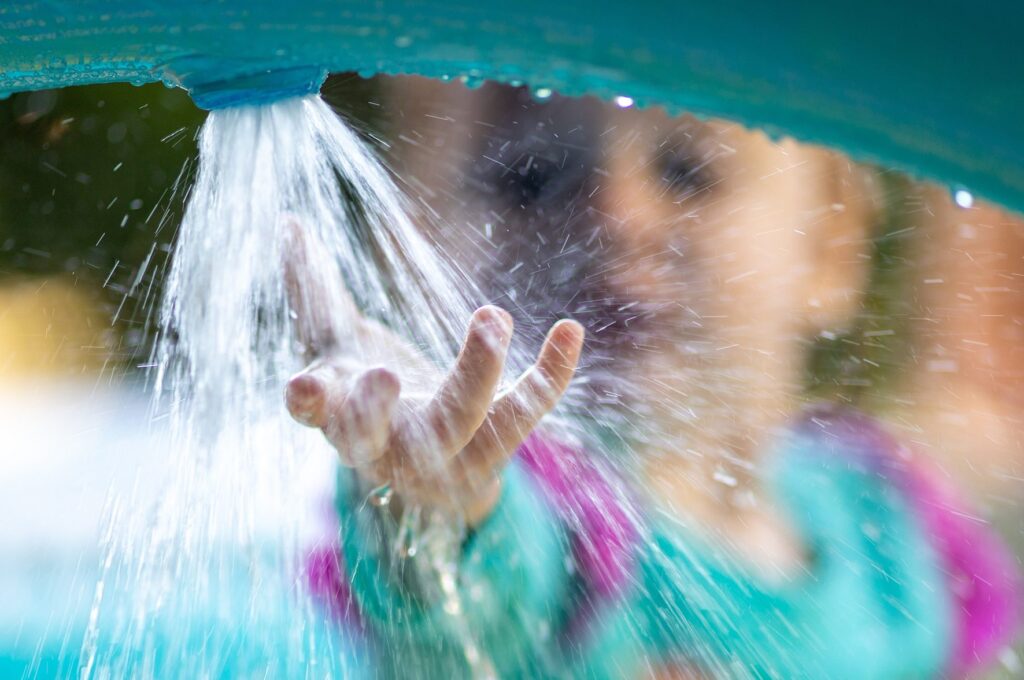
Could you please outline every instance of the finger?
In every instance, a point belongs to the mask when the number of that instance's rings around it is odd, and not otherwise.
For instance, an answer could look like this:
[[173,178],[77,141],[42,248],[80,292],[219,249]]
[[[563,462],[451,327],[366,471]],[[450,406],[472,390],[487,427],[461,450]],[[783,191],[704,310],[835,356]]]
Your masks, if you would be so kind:
[[356,328],[362,318],[358,309],[342,283],[342,277],[328,250],[321,245],[311,227],[303,224],[296,218],[290,218],[285,226],[284,245],[284,259],[285,279],[290,308],[294,314],[297,332],[308,359],[326,355],[338,345],[338,328]]
[[443,449],[454,454],[467,444],[486,417],[502,374],[511,338],[513,325],[511,315],[496,306],[486,306],[477,310],[472,317],[464,344],[451,372],[444,381],[429,406],[425,423],[429,430],[427,434],[435,437]]
[[302,372],[292,377],[286,386],[285,397],[287,408],[294,419],[306,426],[320,428],[326,426],[329,415],[328,404],[331,394],[340,391],[345,391],[355,371],[350,368],[346,362],[336,361],[320,361],[314,363]]
[[567,388],[576,370],[584,338],[584,328],[573,320],[563,320],[553,326],[544,342],[535,364],[523,374],[513,387],[496,401],[491,414],[477,432],[465,452],[465,474],[479,475],[481,467],[488,470],[505,462],[535,427],[543,416],[553,409]]
[[352,380],[353,372],[338,362],[325,362],[297,375],[289,381],[286,391],[286,403],[293,417],[302,424],[322,429],[326,437],[337,450],[343,463],[350,466],[366,465],[380,457],[388,443],[393,415],[400,393],[400,382],[395,374],[381,367],[369,369]]
[[347,393],[333,395],[327,399],[327,421],[323,428],[325,435],[337,451],[343,464],[353,467],[365,466],[379,459],[384,455],[390,436],[392,419],[400,394],[400,383],[396,374],[378,366],[361,374]]
[[417,377],[425,384],[436,384],[436,372],[412,346],[381,323],[364,317],[344,284],[340,270],[328,249],[322,244],[323,236],[291,216],[285,226],[284,247],[285,278],[290,310],[294,315],[296,331],[307,361],[342,352],[361,357],[367,362],[402,366],[407,388],[410,378]]
[[378,367],[360,373],[351,362],[343,360],[319,362],[291,379],[286,388],[286,404],[293,418],[304,425],[322,429],[347,465],[363,465],[379,457],[389,438],[393,413],[401,391],[399,379],[391,371]]

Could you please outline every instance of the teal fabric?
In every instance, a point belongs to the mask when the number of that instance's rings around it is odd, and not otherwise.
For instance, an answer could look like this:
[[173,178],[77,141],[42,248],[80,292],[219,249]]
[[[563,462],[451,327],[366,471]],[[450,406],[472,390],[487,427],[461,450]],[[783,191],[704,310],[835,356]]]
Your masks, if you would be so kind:
[[[714,542],[674,521],[662,520],[639,545],[633,587],[620,600],[596,604],[588,625],[567,635],[560,630],[572,608],[594,604],[575,588],[563,531],[531,481],[516,464],[508,471],[503,498],[494,517],[480,531],[464,557],[471,575],[463,585],[473,631],[482,631],[483,648],[504,676],[613,678],[632,677],[646,669],[677,661],[724,677],[787,678],[925,678],[941,674],[952,639],[952,606],[938,558],[904,497],[885,481],[845,458],[822,454],[820,441],[797,433],[787,439],[771,472],[771,483],[805,542],[810,558],[807,571],[781,583],[766,583]],[[413,604],[414,598],[386,577],[372,558],[366,559],[367,537],[358,530],[344,531],[345,558],[357,566],[353,571],[355,594],[367,610],[371,628],[389,653],[398,641],[405,673],[436,668],[443,655],[445,678],[465,675],[455,652],[428,645],[409,646],[409,639],[456,641],[433,607]],[[356,526],[351,510],[359,504],[345,492],[338,501],[344,525]],[[501,596],[473,601],[469,593],[482,582],[491,584]],[[557,635],[536,637],[543,621]],[[416,611],[404,619],[396,612]]]
[[716,2],[639,0],[633,2],[426,0],[217,0],[95,0],[55,1],[15,0],[0,7],[0,93],[108,81],[161,82],[189,89],[202,107],[218,107],[263,101],[316,90],[327,71],[357,70],[363,73],[413,73],[431,77],[520,82],[573,95],[630,96],[639,103],[726,117],[846,151],[857,159],[873,160],[972,191],[1016,209],[1024,209],[1024,133],[1020,112],[1024,110],[1024,4],[1011,2],[988,3],[863,0],[856,3],[825,3],[806,0]]
[[782,584],[769,584],[739,564],[721,547],[675,525],[661,527],[642,556],[639,583],[627,612],[618,612],[603,620],[586,647],[604,651],[588,661],[585,677],[616,678],[623,658],[640,665],[646,656],[662,660],[681,659],[718,677],[867,679],[876,678],[927,678],[941,676],[953,638],[951,603],[938,557],[901,494],[873,474],[849,465],[843,458],[823,457],[813,439],[796,436],[773,470],[774,488],[804,540],[811,561],[807,571]]
[[92,598],[62,615],[57,603],[38,603],[55,614],[45,628],[27,627],[17,639],[0,650],[0,678],[209,678],[213,679],[322,677],[357,679],[370,678],[369,649],[358,631],[339,627],[331,615],[299,597],[302,586],[286,574],[266,573],[264,578],[254,579],[254,564],[261,560],[254,554],[239,554],[210,566],[206,590],[189,581],[184,595],[169,598],[158,611],[152,612],[143,630],[137,628],[137,594],[117,587],[124,579],[111,576],[104,580],[84,570],[79,576],[85,582],[105,584],[93,646],[94,656],[83,651]]

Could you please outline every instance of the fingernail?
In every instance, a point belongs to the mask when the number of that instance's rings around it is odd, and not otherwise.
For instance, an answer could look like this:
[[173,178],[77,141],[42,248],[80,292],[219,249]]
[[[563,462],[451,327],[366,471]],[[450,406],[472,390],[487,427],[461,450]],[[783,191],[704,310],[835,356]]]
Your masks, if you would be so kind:
[[491,306],[487,306],[482,309],[477,318],[477,321],[481,329],[495,336],[502,342],[504,342],[510,339],[513,322],[511,316],[503,310],[497,307]]
[[387,407],[398,398],[400,391],[400,384],[398,378],[389,370],[382,368],[375,368],[368,370],[364,377],[366,392],[366,408],[371,411],[378,411]]
[[290,412],[295,419],[307,425],[316,425],[315,420],[316,414],[323,400],[325,391],[322,381],[311,373],[300,373],[292,378],[288,383],[286,389],[286,403]]
[[490,307],[497,316],[505,330],[511,330],[513,323],[512,316],[505,310],[499,307],[493,306]]

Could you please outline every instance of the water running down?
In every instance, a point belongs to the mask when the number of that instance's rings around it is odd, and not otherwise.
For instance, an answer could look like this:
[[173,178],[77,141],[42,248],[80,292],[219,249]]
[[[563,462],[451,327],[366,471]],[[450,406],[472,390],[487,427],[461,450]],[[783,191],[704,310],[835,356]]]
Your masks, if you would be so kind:
[[[314,487],[329,501],[334,453],[317,433],[304,431],[288,417],[281,400],[286,380],[314,356],[338,349],[366,366],[397,363],[421,390],[436,388],[437,372],[404,363],[402,350],[372,345],[351,331],[360,312],[400,331],[422,355],[450,365],[469,317],[472,290],[417,232],[389,176],[358,136],[317,96],[260,106],[211,112],[201,133],[199,172],[178,237],[161,313],[154,398],[157,419],[167,418],[173,474],[149,513],[137,514],[131,499],[113,500],[100,581],[82,651],[83,677],[159,677],[166,672],[193,677],[258,670],[236,667],[238,646],[262,646],[260,676],[290,677],[307,672],[321,659],[334,660],[325,671],[349,676],[341,661],[350,651],[317,649],[317,629],[327,625],[299,583],[292,593],[275,585],[297,584],[305,552],[319,536],[308,493]],[[458,544],[457,529],[428,541],[437,555],[429,560],[443,597],[457,598],[444,549]],[[431,520],[409,512],[395,532],[405,541],[397,549],[416,552],[415,541],[431,536]],[[490,675],[466,630],[464,653],[477,675]],[[202,635],[210,637],[201,656],[188,655]],[[291,632],[283,650],[277,629]],[[386,489],[376,493],[377,504],[388,501]],[[111,593],[127,593],[126,603],[111,598]],[[435,534],[453,523],[436,521]],[[445,606],[459,612],[457,600]]]

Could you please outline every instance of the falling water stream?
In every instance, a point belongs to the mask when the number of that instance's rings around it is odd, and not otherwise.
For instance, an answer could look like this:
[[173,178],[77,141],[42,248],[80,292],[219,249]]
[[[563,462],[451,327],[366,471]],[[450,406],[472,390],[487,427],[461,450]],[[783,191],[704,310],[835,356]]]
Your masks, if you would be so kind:
[[[178,236],[161,312],[154,399],[156,420],[166,420],[172,463],[165,490],[148,512],[138,512],[130,499],[115,499],[111,506],[102,571],[82,652],[84,677],[160,677],[172,670],[176,677],[236,676],[297,677],[309,673],[347,675],[351,649],[322,650],[324,615],[303,592],[301,559],[318,534],[307,480],[329,478],[333,453],[320,434],[300,427],[287,416],[282,398],[285,382],[318,350],[303,342],[303,327],[313,325],[336,341],[335,350],[366,364],[399,361],[350,333],[357,311],[393,328],[440,367],[453,360],[471,310],[472,288],[416,229],[386,171],[359,137],[317,96],[211,112],[202,130],[198,173]],[[458,545],[458,540],[434,540],[436,556],[429,561],[442,598],[458,598],[442,545]],[[469,666],[479,678],[492,674],[467,628],[460,634]],[[258,668],[238,667],[238,658],[259,659]],[[445,609],[459,614],[459,602],[448,602]],[[430,526],[414,527],[426,537]]]

